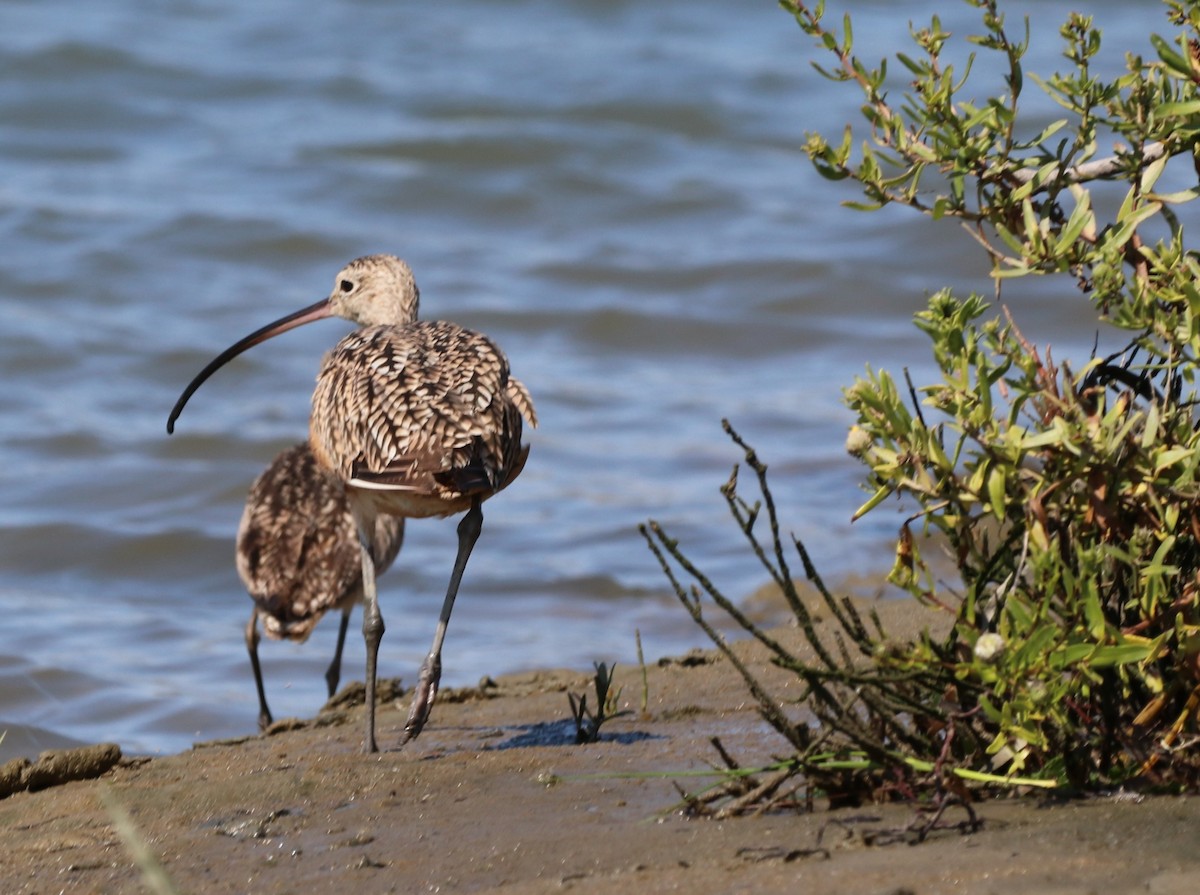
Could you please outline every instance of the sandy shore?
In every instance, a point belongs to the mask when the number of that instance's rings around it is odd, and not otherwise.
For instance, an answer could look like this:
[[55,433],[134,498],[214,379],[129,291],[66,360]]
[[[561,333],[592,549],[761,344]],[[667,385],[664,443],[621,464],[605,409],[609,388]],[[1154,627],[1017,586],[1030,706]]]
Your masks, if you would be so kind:
[[[98,778],[10,796],[0,802],[0,890],[9,893],[145,891],[143,878],[113,820],[123,809],[180,893],[557,892],[578,887],[589,892],[820,893],[1175,893],[1191,895],[1200,883],[1200,798],[1099,799],[1061,803],[1029,799],[982,803],[983,831],[967,836],[948,830],[915,847],[884,834],[912,818],[903,805],[714,821],[684,817],[670,775],[718,763],[710,738],[716,735],[745,766],[787,752],[784,742],[763,725],[726,662],[710,657],[649,665],[647,711],[641,712],[641,670],[621,667],[622,701],[634,714],[608,723],[600,743],[575,746],[566,693],[590,692],[590,670],[544,671],[501,678],[490,687],[445,693],[420,739],[395,751],[405,712],[390,700],[380,716],[380,755],[361,755],[361,708],[335,707],[312,721],[276,725],[277,732],[151,760],[125,759]],[[784,696],[787,677],[766,665],[747,643],[742,649]],[[680,775],[678,783],[696,790],[703,782]]]

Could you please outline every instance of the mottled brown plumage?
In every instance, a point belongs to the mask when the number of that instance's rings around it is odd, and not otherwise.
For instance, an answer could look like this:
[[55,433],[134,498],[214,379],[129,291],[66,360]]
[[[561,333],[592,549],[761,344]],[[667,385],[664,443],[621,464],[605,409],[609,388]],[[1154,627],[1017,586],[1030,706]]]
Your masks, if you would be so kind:
[[310,438],[320,460],[376,504],[377,511],[413,517],[445,516],[469,509],[473,495],[497,493],[519,474],[529,450],[521,445],[522,417],[534,421],[532,403],[524,386],[509,374],[506,358],[486,337],[443,321],[417,321],[403,327],[380,325],[366,327],[344,338],[324,359],[314,392]]
[[338,273],[330,297],[257,330],[218,355],[185,388],[168,419],[168,433],[189,397],[216,369],[255,344],[313,320],[339,315],[363,328],[341,340],[325,358],[319,371],[310,424],[310,441],[318,461],[341,478],[359,532],[364,598],[363,629],[367,655],[365,750],[375,752],[374,712],[377,651],[384,629],[375,586],[375,568],[367,538],[380,514],[410,517],[441,516],[467,511],[458,527],[459,547],[432,647],[421,668],[403,740],[417,736],[428,717],[440,681],[442,644],[465,564],[482,527],[481,502],[508,485],[522,471],[529,449],[521,444],[522,420],[537,425],[532,401],[526,388],[510,374],[506,357],[488,338],[449,322],[418,322],[419,294],[408,265],[393,255],[374,255],[356,259]]
[[[255,605],[244,632],[260,704],[259,725],[263,729],[273,721],[265,695],[257,649],[259,619],[268,638],[304,642],[327,611],[337,608],[342,613],[334,657],[325,675],[329,697],[335,694],[340,677],[341,658],[351,610],[363,599],[361,556],[357,531],[341,479],[318,463],[306,441],[281,452],[251,486],[239,527],[236,545],[236,569]],[[404,519],[393,516],[380,516],[375,523],[371,551],[377,574],[390,568],[402,544]]]

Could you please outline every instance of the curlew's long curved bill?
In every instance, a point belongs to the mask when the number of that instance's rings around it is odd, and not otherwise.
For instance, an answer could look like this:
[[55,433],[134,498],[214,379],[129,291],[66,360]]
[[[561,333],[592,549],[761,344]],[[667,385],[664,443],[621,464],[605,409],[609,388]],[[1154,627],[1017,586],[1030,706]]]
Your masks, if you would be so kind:
[[197,374],[184,390],[175,404],[168,418],[167,425],[167,433],[173,433],[175,422],[193,393],[214,373],[225,364],[248,349],[272,337],[310,322],[331,316],[328,297],[312,305],[290,314],[255,331],[228,348],[215,358]]

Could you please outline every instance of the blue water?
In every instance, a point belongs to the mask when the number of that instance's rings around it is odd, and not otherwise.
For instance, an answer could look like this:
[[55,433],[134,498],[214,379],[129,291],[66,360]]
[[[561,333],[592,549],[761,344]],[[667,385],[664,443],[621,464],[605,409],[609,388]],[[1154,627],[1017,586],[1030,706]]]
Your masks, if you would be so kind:
[[[254,328],[324,296],[342,263],[365,252],[395,251],[414,267],[425,313],[489,332],[533,393],[541,419],[526,472],[490,504],[446,642],[446,685],[539,665],[589,669],[591,660],[633,662],[636,629],[651,660],[704,642],[676,604],[635,526],[659,518],[733,597],[751,593],[765,578],[736,536],[718,491],[739,456],[718,425],[727,415],[768,461],[786,526],[805,541],[829,578],[887,571],[896,517],[885,512],[850,525],[861,495],[856,464],[841,449],[849,420],[839,393],[867,364],[928,370],[924,343],[907,321],[941,285],[988,290],[985,259],[957,229],[895,212],[864,216],[837,206],[853,193],[819,178],[799,151],[807,130],[837,134],[858,103],[814,74],[807,39],[775,4],[708,0],[410,3],[195,1],[91,4],[17,0],[0,9],[0,377],[0,618],[0,758],[71,741],[118,740],[129,752],[172,752],[199,740],[252,732],[257,711],[241,634],[250,607],[232,566],[233,537],[247,486],[279,449],[304,437],[312,380],[322,353],[348,329],[341,321],[310,326],[257,348],[218,374],[193,398],[172,438],[165,417],[183,385],[216,353]],[[454,520],[414,522],[395,570],[380,583],[387,622],[380,673],[412,679],[431,635],[455,547]],[[275,714],[311,714],[320,705],[335,625],[326,622],[306,646],[263,644],[265,675]],[[1087,308],[1062,285],[1039,280],[1006,294],[1030,339],[1086,354],[1092,335],[1077,328]],[[888,53],[930,3],[859,3],[856,33],[867,46]],[[1092,4],[1113,27],[1114,59],[1146,28],[1147,11],[1107,2]],[[1023,4],[1051,26],[1036,30],[1032,66],[1054,62],[1063,3]],[[361,676],[362,642],[352,635],[343,679]],[[942,14],[952,28],[972,23],[974,12],[957,3]]]

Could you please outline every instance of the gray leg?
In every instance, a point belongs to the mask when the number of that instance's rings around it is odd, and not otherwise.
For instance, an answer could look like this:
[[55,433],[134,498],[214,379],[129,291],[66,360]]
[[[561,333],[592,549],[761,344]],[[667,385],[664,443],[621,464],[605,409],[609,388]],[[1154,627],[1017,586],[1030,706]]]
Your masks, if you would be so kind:
[[343,650],[353,606],[348,606],[342,614],[334,655],[325,675],[328,691],[328,697],[332,698],[336,693],[340,679],[340,671],[342,663]]
[[359,532],[364,602],[362,627],[366,649],[366,677],[365,681],[366,725],[364,749],[367,754],[378,752],[375,736],[375,716],[377,659],[378,650],[385,628],[379,608],[375,577],[375,568],[371,550],[371,535],[375,526],[375,511],[368,507],[363,507],[351,496],[350,501]]
[[441,673],[441,650],[460,582],[470,554],[480,534],[483,520],[480,502],[478,496],[458,526],[459,546],[447,593],[443,605],[431,650],[421,667],[406,725],[401,740],[401,745],[418,736],[428,718],[436,695]]
[[258,612],[255,607],[245,629],[245,640],[254,676],[260,707],[258,719],[258,726],[260,731],[264,730],[271,724],[273,719],[267,704],[257,648],[260,640],[257,626]]

